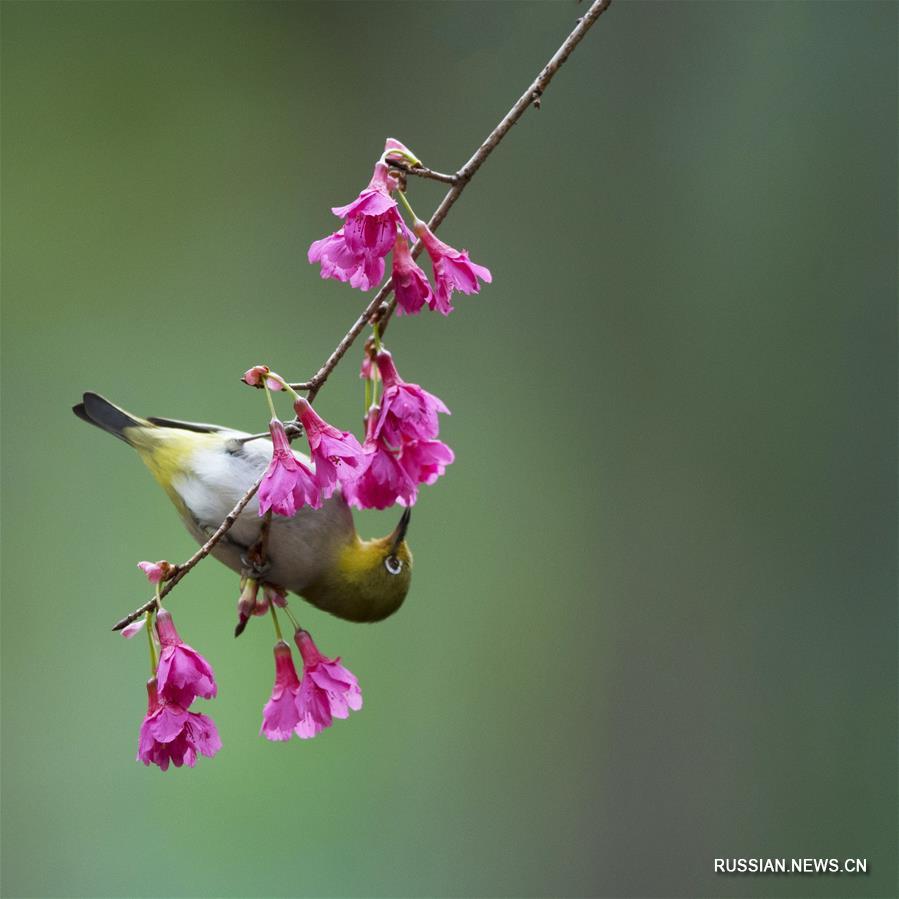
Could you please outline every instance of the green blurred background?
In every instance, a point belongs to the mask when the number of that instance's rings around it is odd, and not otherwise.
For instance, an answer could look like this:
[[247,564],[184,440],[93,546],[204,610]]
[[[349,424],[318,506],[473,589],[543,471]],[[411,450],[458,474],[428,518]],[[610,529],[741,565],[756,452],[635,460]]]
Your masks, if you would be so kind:
[[[272,677],[270,625],[260,620],[233,641],[237,579],[213,561],[199,567],[170,602],[182,634],[215,663],[221,696],[210,703],[225,749],[193,770],[150,771],[134,761],[147,666],[145,646],[109,634],[110,624],[148,596],[136,560],[186,557],[194,547],[137,456],[74,418],[68,408],[91,388],[138,412],[260,428],[268,418],[261,397],[236,382],[244,367],[262,360],[298,380],[314,371],[365,302],[363,294],[321,279],[304,257],[309,243],[335,227],[328,208],[356,196],[386,136],[398,136],[437,170],[460,166],[560,43],[585,5],[558,3],[3,3],[3,894],[11,896],[892,896],[896,887],[895,322],[896,5],[889,3],[616,3],[553,82],[540,111],[529,111],[473,182],[440,234],[492,269],[495,281],[445,320],[433,314],[393,322],[388,335],[402,374],[439,394],[455,412],[443,427],[458,461],[417,503],[410,533],[416,559],[413,592],[398,616],[374,627],[349,625],[302,605],[302,618],[327,653],[341,654],[363,683],[366,709],[309,743],[269,744],[256,735]],[[714,857],[867,857],[867,877],[716,877]],[[362,403],[355,350],[320,395],[327,418],[357,427]],[[410,198],[425,213],[443,195],[439,184],[413,183]],[[396,513],[362,515],[363,534],[387,533]]]

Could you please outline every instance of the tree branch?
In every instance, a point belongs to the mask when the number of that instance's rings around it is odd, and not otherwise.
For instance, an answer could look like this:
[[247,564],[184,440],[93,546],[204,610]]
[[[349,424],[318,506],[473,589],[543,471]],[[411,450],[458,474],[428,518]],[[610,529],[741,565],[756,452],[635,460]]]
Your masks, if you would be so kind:
[[[440,180],[452,178],[452,186],[427,223],[435,231],[475,174],[513,126],[530,106],[539,107],[542,95],[556,73],[568,58],[587,32],[611,4],[612,0],[594,0],[576,26],[510,110],[490,133],[469,160],[452,176],[443,176]],[[392,279],[388,279],[354,323],[322,366],[308,381],[291,385],[296,390],[308,390],[311,403],[340,360],[369,322],[376,319],[383,333],[396,305],[395,298],[387,302],[392,290]],[[418,169],[400,164],[396,166],[410,174],[420,174]],[[419,241],[412,250],[412,257],[416,259],[423,249]]]
[[458,179],[458,174],[445,174],[437,172],[421,165],[414,166],[403,160],[387,159],[387,164],[391,167],[409,175],[451,184],[455,184]]
[[[261,474],[254,483],[240,499],[213,534],[206,541],[188,560],[176,566],[174,575],[164,582],[160,591],[160,598],[165,597],[186,574],[211,552],[216,545],[233,525],[241,513],[251,500],[258,490],[263,478]],[[148,611],[157,607],[157,599],[155,595],[147,602],[124,617],[113,626],[112,631],[119,631]]]
[[[526,90],[463,166],[451,176],[420,166],[414,166],[390,160],[390,164],[406,174],[443,182],[452,185],[427,223],[432,231],[437,229],[475,174],[513,126],[532,105],[539,109],[543,92],[587,32],[611,4],[612,0],[594,0],[576,26]],[[395,308],[396,300],[387,301],[392,291],[392,279],[388,279],[365,308],[317,372],[307,381],[290,385],[295,390],[308,391],[308,401],[312,402],[334,369],[359,335],[370,322],[376,321],[383,333]],[[163,598],[202,559],[207,556],[228,531],[260,487],[261,476],[234,507],[219,527],[192,557],[176,567],[174,576],[165,582],[159,594]],[[154,596],[150,601],[123,618],[112,629],[120,630],[158,604]],[[422,245],[420,240],[412,250],[413,258],[420,254]]]

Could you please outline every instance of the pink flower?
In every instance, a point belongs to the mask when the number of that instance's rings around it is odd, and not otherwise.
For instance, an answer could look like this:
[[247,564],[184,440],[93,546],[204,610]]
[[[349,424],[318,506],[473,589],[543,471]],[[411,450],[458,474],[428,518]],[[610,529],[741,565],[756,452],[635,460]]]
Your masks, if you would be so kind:
[[246,384],[259,388],[263,387],[263,382],[270,390],[277,391],[282,390],[283,387],[280,381],[266,376],[270,373],[270,368],[265,365],[256,365],[245,372],[241,379]]
[[149,581],[154,584],[158,583],[168,577],[172,571],[174,566],[164,560],[153,563],[148,561],[140,561],[137,565],[144,573]]
[[303,659],[304,669],[296,704],[300,719],[295,732],[303,739],[311,738],[332,723],[332,717],[347,718],[350,710],[360,710],[363,704],[361,691],[355,676],[340,663],[340,659],[328,659],[320,654],[310,634],[301,628],[295,632],[295,640]]
[[415,230],[421,239],[432,261],[436,288],[429,306],[447,316],[452,310],[451,296],[454,288],[467,294],[478,293],[480,289],[478,278],[487,283],[492,282],[492,275],[486,267],[474,263],[469,259],[467,251],[458,251],[437,238],[423,221],[415,221]]
[[332,724],[332,718],[326,695],[316,687],[312,680],[304,676],[295,699],[295,705],[298,718],[294,731],[301,739],[310,739]]
[[385,162],[379,161],[376,165],[369,186],[350,204],[332,209],[333,213],[344,220],[343,227],[328,237],[313,242],[308,252],[309,263],[320,262],[322,278],[332,278],[349,283],[353,287],[368,290],[383,278],[384,270],[384,258],[393,246],[398,229],[403,233],[408,231],[397,208],[397,203],[389,194],[396,184]]
[[207,716],[191,712],[176,704],[158,698],[156,680],[152,678],[147,682],[148,700],[148,711],[140,729],[137,759],[146,765],[157,764],[164,772],[172,762],[177,768],[185,764],[194,767],[198,752],[211,758],[218,752],[222,745],[214,722]]
[[310,263],[321,263],[321,278],[326,279],[333,279],[343,282],[349,282],[352,287],[367,291],[383,278],[385,266],[384,259],[376,254],[361,252],[352,249],[348,246],[343,227],[327,237],[314,242],[310,246],[307,256]]
[[368,433],[363,447],[364,463],[359,475],[355,480],[344,484],[344,496],[349,504],[361,509],[385,509],[399,502],[404,505],[413,505],[417,495],[417,485],[399,462],[403,446],[389,447],[383,438],[373,436],[374,425],[381,419],[380,407],[374,406],[370,411],[366,421]]
[[366,452],[369,458],[367,466],[358,479],[344,488],[344,495],[349,504],[360,509],[385,509],[397,503],[404,505],[413,505],[417,497],[417,486],[400,463],[399,454],[390,451],[379,442],[366,445]]
[[446,466],[454,462],[454,454],[451,448],[439,440],[424,440],[422,441],[411,441],[404,445],[400,463],[410,479],[417,483],[432,484],[445,473]]
[[366,347],[360,369],[360,378],[364,380],[377,380],[379,376],[377,368]]
[[275,680],[271,695],[263,710],[263,718],[260,734],[273,741],[289,740],[298,724],[300,717],[296,702],[300,687],[300,682],[295,669],[290,648],[285,642],[280,641],[274,646],[275,668]]
[[273,418],[270,422],[270,431],[274,447],[273,457],[265,474],[259,489],[259,514],[263,515],[270,509],[281,516],[292,517],[297,509],[307,504],[316,509],[322,506],[321,490],[315,475],[293,453],[289,445],[283,425],[279,420]]
[[392,280],[398,308],[397,315],[418,314],[425,304],[431,305],[434,301],[430,284],[424,271],[416,264],[412,258],[408,243],[402,235],[397,235],[394,247]]
[[208,699],[214,697],[217,692],[213,669],[201,654],[181,641],[170,614],[166,609],[159,609],[156,618],[156,630],[159,637],[161,649],[156,675],[158,691],[165,702],[185,708],[198,696]]
[[357,439],[349,432],[337,430],[318,415],[306,399],[298,398],[294,404],[295,411],[304,428],[309,443],[312,461],[315,465],[315,475],[326,499],[332,495],[339,481],[343,483],[354,478],[363,465],[363,450]]
[[332,211],[334,215],[345,220],[357,216],[375,219],[385,215],[393,214],[393,220],[398,224],[402,224],[402,220],[397,209],[397,202],[390,196],[390,192],[395,186],[386,163],[379,161],[375,166],[371,180],[367,188],[362,191],[354,201],[342,207],[333,207]]
[[439,398],[422,389],[419,385],[405,382],[399,376],[390,353],[385,350],[377,354],[376,360],[385,388],[381,403],[381,413],[372,433],[375,438],[383,436],[390,445],[398,446],[405,440],[436,438],[439,430],[438,413],[449,414],[449,410]]
[[358,508],[387,508],[395,503],[410,506],[416,502],[419,484],[433,484],[454,460],[454,454],[446,444],[436,439],[439,429],[438,414],[450,412],[441,400],[415,384],[406,383],[400,378],[389,352],[382,351],[376,355],[376,368],[383,380],[385,389],[379,406],[372,407],[366,420],[366,439],[363,448],[367,462],[355,481],[344,486],[344,495],[349,503]]

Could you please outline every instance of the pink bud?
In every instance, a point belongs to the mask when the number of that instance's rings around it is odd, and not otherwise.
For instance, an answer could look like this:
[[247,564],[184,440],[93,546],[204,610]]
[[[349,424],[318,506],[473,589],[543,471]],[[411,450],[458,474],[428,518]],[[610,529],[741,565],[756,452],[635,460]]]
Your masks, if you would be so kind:
[[420,161],[414,153],[401,142],[393,138],[387,138],[385,142],[384,151],[385,158],[394,158],[403,159],[410,163],[421,165]]
[[141,561],[137,565],[145,574],[150,583],[155,584],[171,577],[174,570],[174,566],[164,560],[153,563],[148,561]]
[[271,370],[267,365],[256,365],[246,371],[241,379],[244,383],[260,389],[263,385],[263,381],[268,388],[273,391],[278,391],[284,389],[279,380],[265,376],[269,374]]
[[134,621],[121,630],[121,634],[124,638],[129,639],[133,637],[145,627],[146,623],[146,617],[142,617]]
[[267,602],[281,608],[286,607],[287,603],[286,592],[282,587],[266,583],[263,586],[264,595]]

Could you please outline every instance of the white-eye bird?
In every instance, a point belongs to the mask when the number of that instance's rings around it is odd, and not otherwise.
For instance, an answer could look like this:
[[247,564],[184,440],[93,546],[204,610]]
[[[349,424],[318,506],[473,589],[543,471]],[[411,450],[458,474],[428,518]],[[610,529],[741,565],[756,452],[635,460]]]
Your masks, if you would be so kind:
[[[302,507],[292,518],[273,515],[267,543],[265,580],[296,593],[318,608],[350,621],[363,622],[380,621],[395,612],[406,598],[411,579],[412,557],[405,540],[410,513],[406,508],[395,530],[386,537],[365,541],[358,536],[350,509],[339,490],[318,510]],[[133,447],[172,501],[191,534],[201,545],[215,531],[246,491],[265,470],[272,456],[272,442],[263,438],[246,441],[247,433],[212,425],[157,418],[142,419],[127,412],[95,393],[84,393],[83,402],[72,408],[78,417],[114,435]],[[226,534],[210,553],[238,574],[246,567],[243,559],[258,540],[262,523],[255,496]],[[308,466],[311,461],[298,452],[295,456]]]

